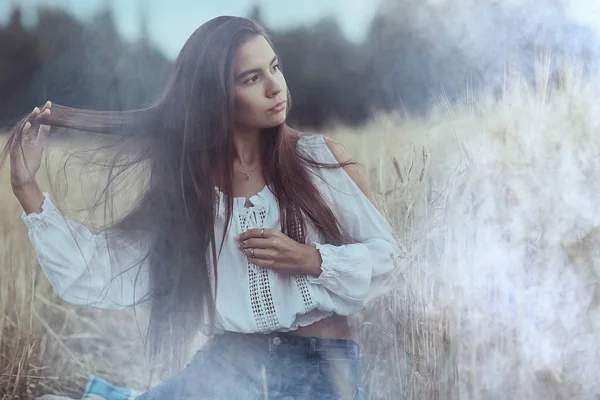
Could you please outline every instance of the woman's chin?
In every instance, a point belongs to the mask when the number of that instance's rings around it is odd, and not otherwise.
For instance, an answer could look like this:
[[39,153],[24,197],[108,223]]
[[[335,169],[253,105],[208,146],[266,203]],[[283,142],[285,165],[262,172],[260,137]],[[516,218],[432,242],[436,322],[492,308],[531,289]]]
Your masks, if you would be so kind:
[[283,115],[282,116],[277,118],[273,118],[272,120],[265,124],[264,128],[271,128],[280,125],[285,122],[287,116]]

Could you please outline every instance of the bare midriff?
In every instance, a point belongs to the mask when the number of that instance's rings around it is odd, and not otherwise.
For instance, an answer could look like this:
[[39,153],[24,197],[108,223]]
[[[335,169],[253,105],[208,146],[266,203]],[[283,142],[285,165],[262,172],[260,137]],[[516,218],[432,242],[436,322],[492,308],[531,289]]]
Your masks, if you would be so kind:
[[301,327],[289,332],[290,334],[300,336],[311,336],[321,338],[340,338],[356,340],[356,338],[351,333],[348,322],[347,317],[334,314],[331,316],[304,327]]

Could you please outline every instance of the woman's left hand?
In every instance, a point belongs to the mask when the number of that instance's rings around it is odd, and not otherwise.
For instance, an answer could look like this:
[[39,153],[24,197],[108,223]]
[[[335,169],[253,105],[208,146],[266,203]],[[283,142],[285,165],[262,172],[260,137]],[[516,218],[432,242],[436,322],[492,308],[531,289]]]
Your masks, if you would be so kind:
[[242,251],[247,256],[248,260],[257,266],[268,268],[291,274],[299,274],[320,275],[322,259],[319,252],[315,247],[299,243],[276,229],[265,229],[259,228],[249,230],[238,236],[238,249]]

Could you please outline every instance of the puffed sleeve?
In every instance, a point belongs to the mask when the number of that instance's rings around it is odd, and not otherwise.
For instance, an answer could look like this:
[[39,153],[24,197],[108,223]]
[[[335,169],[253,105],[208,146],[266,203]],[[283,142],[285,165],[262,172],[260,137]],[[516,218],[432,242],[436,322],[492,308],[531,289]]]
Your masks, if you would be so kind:
[[50,198],[48,193],[44,192],[44,199],[41,213],[22,214],[21,218],[28,227],[28,235],[36,253],[40,265],[56,294],[69,303],[77,305],[111,309],[121,309],[139,302],[148,293],[148,269],[144,257],[147,251],[142,244],[133,244],[118,238],[114,232],[107,230],[98,234],[93,234],[84,226],[63,215]]
[[[392,274],[396,260],[400,255],[398,244],[393,235],[393,229],[386,219],[343,168],[319,169],[325,181],[317,184],[326,195],[339,221],[356,242],[339,246],[313,241],[309,243],[319,250],[322,260],[320,276],[307,275],[307,281],[313,285],[322,285],[332,294],[331,299],[336,307],[336,314],[349,315],[361,310],[367,303],[393,289],[394,282]],[[311,152],[320,162],[337,163],[336,159],[325,142],[323,135],[316,135]]]

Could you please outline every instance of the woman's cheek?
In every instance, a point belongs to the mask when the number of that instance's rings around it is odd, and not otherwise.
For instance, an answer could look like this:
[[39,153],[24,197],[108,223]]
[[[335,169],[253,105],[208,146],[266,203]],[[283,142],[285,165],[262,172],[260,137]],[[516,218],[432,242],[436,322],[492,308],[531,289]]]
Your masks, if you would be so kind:
[[249,103],[245,96],[239,95],[237,96],[236,97],[235,106],[238,113],[244,115],[248,113],[249,109]]

